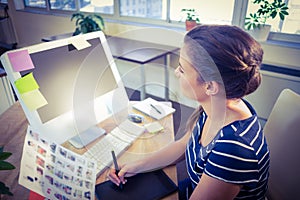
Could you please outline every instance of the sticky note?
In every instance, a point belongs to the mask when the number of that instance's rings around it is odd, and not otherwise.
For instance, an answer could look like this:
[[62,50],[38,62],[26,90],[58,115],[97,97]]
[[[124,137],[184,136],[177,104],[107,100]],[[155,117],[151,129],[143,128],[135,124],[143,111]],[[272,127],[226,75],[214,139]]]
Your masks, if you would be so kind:
[[78,38],[73,39],[69,41],[77,50],[81,50],[91,46],[91,44],[82,37],[78,37]]
[[27,49],[18,51],[12,52],[10,52],[7,54],[13,69],[16,72],[22,71],[30,69],[33,69],[34,67],[33,63]]
[[149,133],[157,133],[163,130],[164,128],[159,122],[155,121],[156,122],[149,123],[144,125],[144,126]]
[[28,109],[32,111],[37,109],[43,106],[48,104],[47,100],[44,97],[38,89],[36,90],[31,91],[21,94],[21,98],[27,107]]
[[30,91],[35,90],[39,88],[39,86],[34,78],[32,73],[30,73],[25,76],[15,81],[15,84],[20,94],[22,94]]

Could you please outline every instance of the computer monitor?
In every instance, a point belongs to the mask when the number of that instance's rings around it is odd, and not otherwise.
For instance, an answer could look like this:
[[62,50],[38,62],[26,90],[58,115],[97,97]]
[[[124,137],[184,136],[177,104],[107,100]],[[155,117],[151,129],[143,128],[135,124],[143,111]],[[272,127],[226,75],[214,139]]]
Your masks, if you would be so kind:
[[[100,135],[104,132],[95,125],[117,112],[127,108],[129,101],[119,73],[112,56],[104,34],[100,31],[76,36],[64,39],[39,44],[7,52],[1,56],[1,60],[18,99],[31,126],[39,131],[44,136],[57,142],[62,143],[71,138],[77,137],[75,143],[79,141],[83,141],[81,146],[77,143],[77,147],[82,147]],[[39,87],[38,89],[47,102],[47,104],[34,110],[28,106],[21,91],[17,87],[15,82],[27,76],[31,74]],[[18,53],[27,50],[34,67],[33,69],[17,70],[14,67],[14,59],[18,59]],[[83,138],[83,133],[91,138]]]

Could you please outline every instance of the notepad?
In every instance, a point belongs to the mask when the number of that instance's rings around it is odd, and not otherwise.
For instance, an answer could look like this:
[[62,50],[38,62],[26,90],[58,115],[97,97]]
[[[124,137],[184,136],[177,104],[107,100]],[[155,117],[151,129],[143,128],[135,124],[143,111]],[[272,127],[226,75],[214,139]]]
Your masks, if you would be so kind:
[[167,105],[162,102],[157,101],[151,98],[148,98],[144,100],[137,103],[133,105],[133,108],[138,110],[151,117],[157,120],[159,120],[168,115],[175,112],[175,109]]
[[127,183],[124,185],[122,190],[118,189],[120,188],[110,181],[107,181],[96,185],[95,189],[96,195],[99,200],[110,200],[114,199],[127,200],[153,200],[160,199],[176,191],[177,191],[177,187],[175,183],[165,174],[163,170],[159,170],[150,172],[138,174],[132,177],[127,177]]

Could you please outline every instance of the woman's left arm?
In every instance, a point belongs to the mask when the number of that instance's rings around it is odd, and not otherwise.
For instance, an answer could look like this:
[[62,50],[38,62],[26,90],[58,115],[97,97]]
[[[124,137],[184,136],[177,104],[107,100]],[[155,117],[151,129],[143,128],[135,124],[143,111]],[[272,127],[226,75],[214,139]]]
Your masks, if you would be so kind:
[[200,181],[193,192],[190,198],[190,200],[212,200],[212,199],[216,200],[220,199],[221,200],[231,200],[235,198],[239,192],[241,188],[241,185],[238,185],[230,183],[225,182],[211,177],[206,174],[203,173],[202,177],[201,177]]

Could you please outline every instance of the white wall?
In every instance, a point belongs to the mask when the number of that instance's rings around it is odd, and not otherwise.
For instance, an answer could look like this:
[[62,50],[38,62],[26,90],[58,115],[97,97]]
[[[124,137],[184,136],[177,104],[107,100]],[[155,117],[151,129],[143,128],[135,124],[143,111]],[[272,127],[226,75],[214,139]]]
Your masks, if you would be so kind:
[[288,47],[284,45],[279,46],[279,45],[274,44],[270,43],[262,43],[262,44],[264,51],[264,63],[273,65],[277,66],[281,66],[293,69],[300,70],[300,44],[296,47]]
[[289,88],[300,95],[300,77],[291,76],[272,72],[261,70],[262,76],[262,82],[259,88],[253,93],[246,97],[247,100],[249,100],[255,109],[259,117],[265,120],[268,118],[275,103],[279,95],[283,89],[288,88]]

